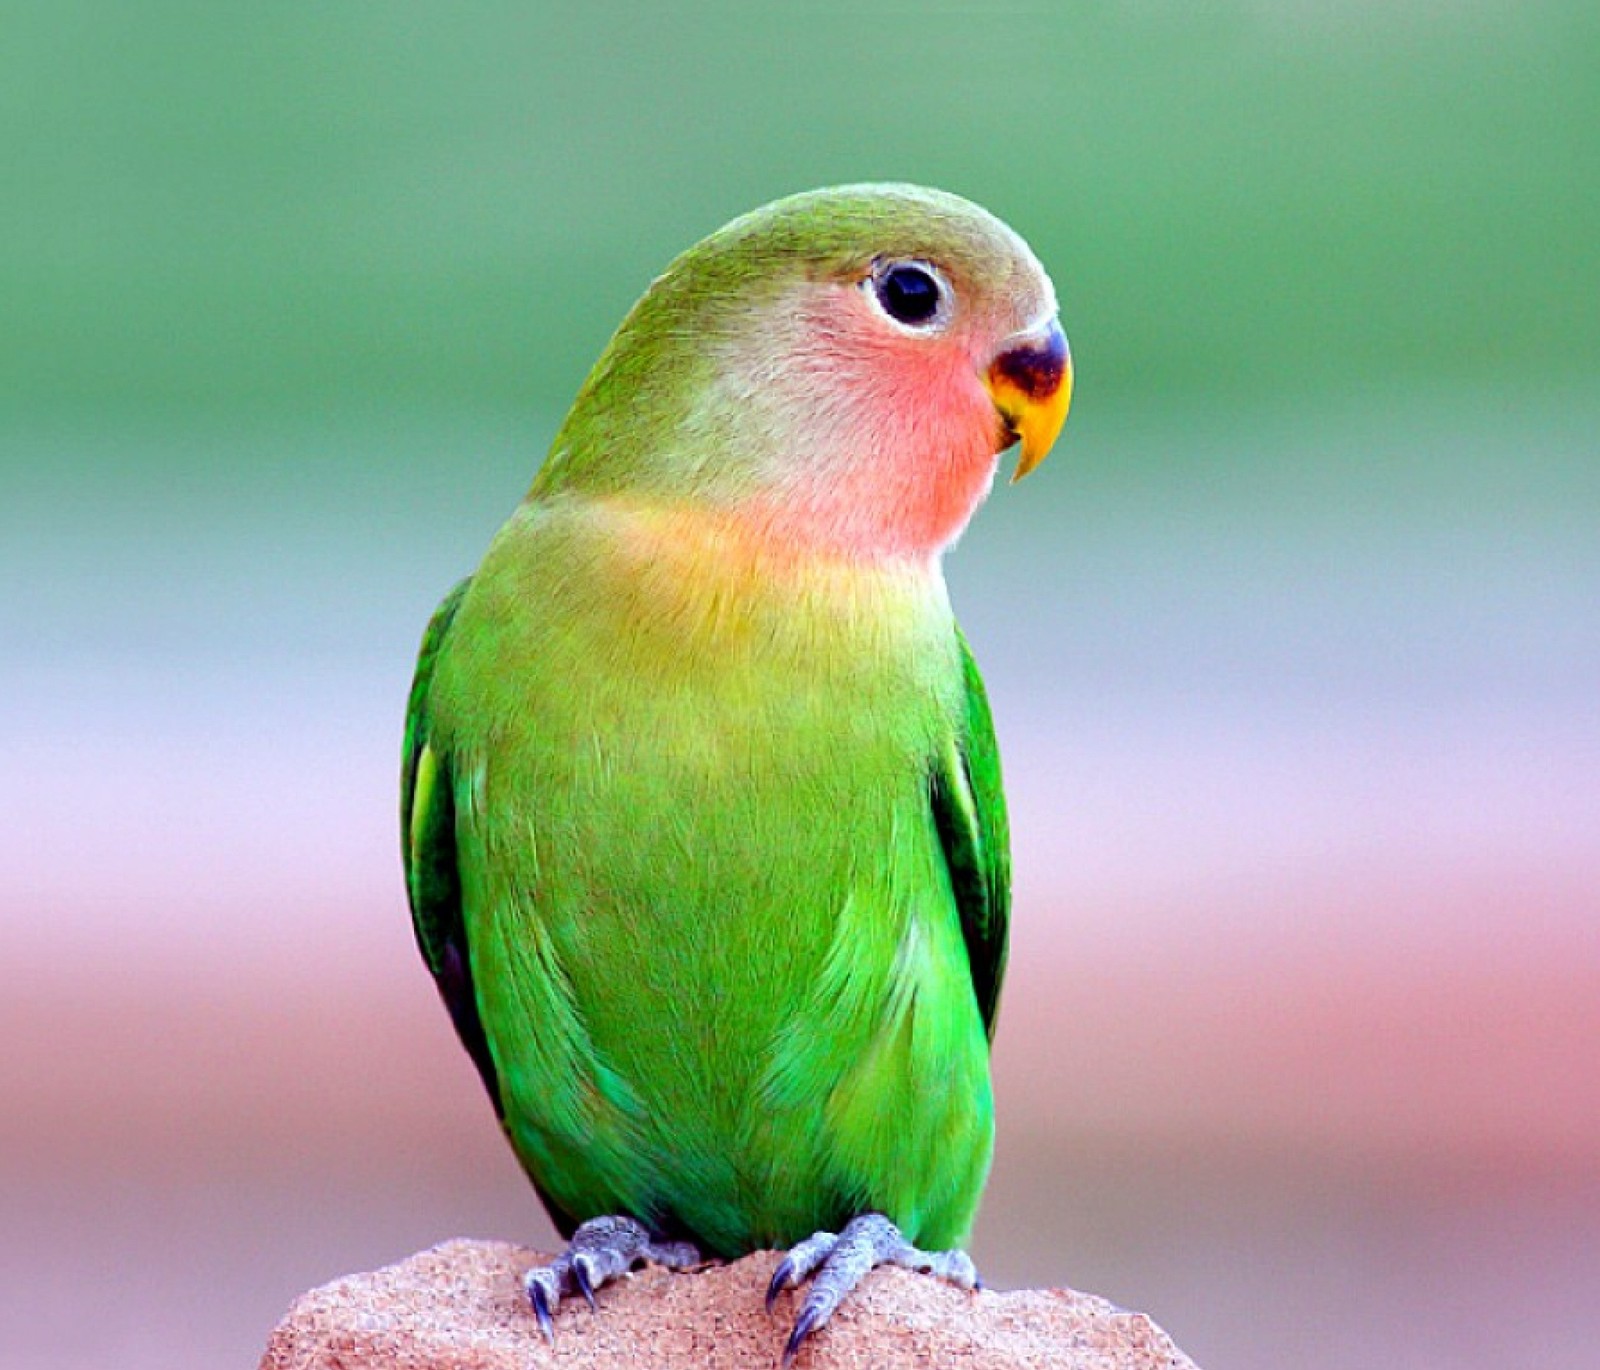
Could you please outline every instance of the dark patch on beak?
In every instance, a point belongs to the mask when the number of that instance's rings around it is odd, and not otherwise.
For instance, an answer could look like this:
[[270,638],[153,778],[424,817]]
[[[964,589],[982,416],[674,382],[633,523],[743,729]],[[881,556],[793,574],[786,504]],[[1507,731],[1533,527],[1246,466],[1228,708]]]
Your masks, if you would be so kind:
[[1055,393],[1061,384],[1066,369],[1068,352],[1065,336],[1058,323],[1052,323],[1047,332],[1040,338],[1008,350],[995,357],[990,374],[1011,384],[1017,391],[1031,399],[1040,400]]

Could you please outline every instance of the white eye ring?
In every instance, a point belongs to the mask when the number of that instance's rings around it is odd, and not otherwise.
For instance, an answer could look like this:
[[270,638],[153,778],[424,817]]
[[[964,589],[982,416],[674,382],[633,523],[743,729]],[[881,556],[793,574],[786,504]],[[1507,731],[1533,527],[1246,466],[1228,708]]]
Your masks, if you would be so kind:
[[949,322],[955,296],[944,274],[934,264],[922,259],[876,259],[870,273],[861,282],[862,290],[876,310],[892,327],[907,334],[923,336],[940,331]]

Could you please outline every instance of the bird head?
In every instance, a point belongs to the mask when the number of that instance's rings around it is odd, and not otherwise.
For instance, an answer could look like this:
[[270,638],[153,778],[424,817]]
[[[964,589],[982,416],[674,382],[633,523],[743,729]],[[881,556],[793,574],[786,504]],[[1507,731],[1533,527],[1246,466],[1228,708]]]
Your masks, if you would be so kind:
[[544,489],[563,482],[629,498],[708,505],[761,535],[785,544],[854,557],[935,556],[958,535],[992,484],[1000,452],[1020,442],[1017,479],[1039,465],[1055,440],[1069,407],[1073,371],[1051,281],[1021,237],[985,210],[953,195],[909,185],[863,185],[814,191],[772,203],[729,224],[679,257],[636,304],[588,379],[540,477]]

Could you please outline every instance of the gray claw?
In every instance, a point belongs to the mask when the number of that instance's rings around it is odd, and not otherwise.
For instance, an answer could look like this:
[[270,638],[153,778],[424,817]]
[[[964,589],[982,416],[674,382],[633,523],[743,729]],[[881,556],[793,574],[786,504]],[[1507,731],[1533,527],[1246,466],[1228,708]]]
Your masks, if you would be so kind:
[[766,1310],[770,1315],[780,1294],[795,1283],[794,1277],[794,1268],[790,1257],[786,1255],[776,1268],[766,1292],[765,1301]]
[[592,1282],[589,1271],[589,1260],[585,1255],[580,1254],[573,1257],[571,1267],[572,1279],[579,1292],[584,1298],[592,1311],[598,1311]]
[[766,1302],[770,1313],[779,1293],[815,1275],[812,1286],[807,1293],[782,1356],[781,1370],[789,1370],[806,1340],[823,1326],[866,1274],[879,1265],[890,1264],[933,1275],[966,1289],[982,1287],[969,1257],[960,1250],[924,1252],[905,1240],[896,1226],[882,1214],[868,1213],[857,1216],[837,1235],[820,1231],[793,1248],[780,1262],[769,1285]]
[[789,1370],[808,1336],[826,1319],[819,1315],[818,1309],[809,1305],[803,1308],[787,1341],[781,1360],[780,1370]]
[[567,1250],[546,1266],[536,1267],[525,1275],[525,1288],[541,1330],[553,1346],[553,1316],[563,1297],[580,1294],[593,1311],[599,1311],[594,1291],[647,1259],[676,1270],[698,1263],[700,1257],[692,1244],[652,1241],[643,1225],[627,1216],[607,1216],[588,1220],[574,1232]]
[[530,1280],[527,1285],[527,1291],[538,1323],[549,1344],[553,1347],[554,1343],[553,1321],[548,1297],[542,1284]]

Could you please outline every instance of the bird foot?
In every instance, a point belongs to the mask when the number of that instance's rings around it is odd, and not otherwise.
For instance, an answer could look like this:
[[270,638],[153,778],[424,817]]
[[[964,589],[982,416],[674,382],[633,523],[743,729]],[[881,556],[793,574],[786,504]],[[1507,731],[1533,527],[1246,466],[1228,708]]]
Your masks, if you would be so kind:
[[925,1252],[908,1243],[894,1224],[881,1214],[869,1213],[853,1218],[839,1235],[821,1230],[793,1248],[776,1267],[765,1299],[769,1313],[782,1290],[794,1288],[815,1274],[812,1285],[804,1300],[781,1359],[782,1370],[789,1370],[807,1338],[823,1326],[865,1275],[878,1265],[889,1264],[934,1275],[968,1290],[982,1288],[974,1264],[963,1250]]
[[543,1334],[553,1346],[553,1314],[563,1296],[582,1295],[592,1310],[597,1307],[593,1291],[647,1260],[677,1271],[700,1263],[699,1251],[689,1243],[653,1241],[645,1228],[633,1218],[617,1215],[597,1217],[581,1224],[574,1233],[566,1251],[549,1265],[533,1267],[525,1277],[525,1289]]

